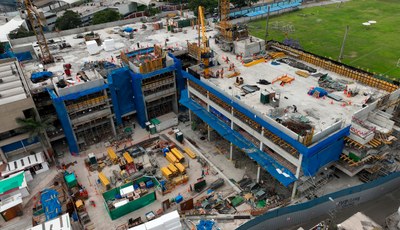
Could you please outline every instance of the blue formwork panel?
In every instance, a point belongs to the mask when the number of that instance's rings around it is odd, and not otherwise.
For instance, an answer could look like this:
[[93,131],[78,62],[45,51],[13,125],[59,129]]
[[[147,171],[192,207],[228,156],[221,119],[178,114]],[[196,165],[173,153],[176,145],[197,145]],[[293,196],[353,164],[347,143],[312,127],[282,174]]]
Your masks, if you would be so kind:
[[55,94],[54,90],[50,89],[47,89],[48,93],[49,93],[51,98],[57,114],[63,129],[68,145],[71,154],[78,154],[79,150],[76,138],[74,133],[72,127],[66,108],[64,101],[60,100],[60,98]]
[[128,67],[124,67],[112,71],[107,78],[110,92],[113,106],[113,110],[116,118],[116,122],[118,125],[122,124],[122,115],[135,111],[135,107],[134,96],[133,90],[131,82],[132,72]]

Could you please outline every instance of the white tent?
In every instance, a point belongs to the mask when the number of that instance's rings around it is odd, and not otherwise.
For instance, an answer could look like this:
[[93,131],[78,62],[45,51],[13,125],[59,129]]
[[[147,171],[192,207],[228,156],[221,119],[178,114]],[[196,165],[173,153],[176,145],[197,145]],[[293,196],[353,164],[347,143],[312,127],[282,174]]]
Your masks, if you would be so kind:
[[71,4],[79,1],[81,0],[59,0],[65,2],[69,4]]
[[129,0],[129,1],[138,3],[139,4],[145,5],[147,6],[151,4],[151,3],[155,3],[157,1],[153,0]]
[[22,24],[25,21],[18,15],[15,16],[15,17],[5,24],[4,25],[0,25],[0,42],[8,41],[7,35],[12,31],[19,28]]

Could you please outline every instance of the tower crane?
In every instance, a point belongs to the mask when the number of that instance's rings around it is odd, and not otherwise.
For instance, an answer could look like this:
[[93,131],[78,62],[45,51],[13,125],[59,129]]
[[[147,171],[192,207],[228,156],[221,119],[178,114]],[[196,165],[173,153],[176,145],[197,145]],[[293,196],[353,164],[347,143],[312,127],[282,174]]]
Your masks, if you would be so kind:
[[199,22],[200,27],[199,28],[201,31],[201,44],[199,44],[200,48],[200,52],[201,62],[203,63],[204,67],[203,66],[204,72],[204,77],[207,78],[210,76],[209,71],[210,60],[208,60],[212,57],[212,53],[210,49],[209,44],[208,38],[206,34],[205,20],[204,15],[204,8],[200,5],[198,9],[198,13],[200,24]]
[[45,37],[43,31],[43,24],[42,20],[43,16],[41,14],[37,9],[36,6],[33,5],[31,0],[21,0],[21,1],[25,7],[26,13],[36,37],[38,45],[40,49],[40,52],[41,56],[39,57],[42,63],[45,64],[53,63],[54,59],[49,50],[46,38]]
[[232,41],[232,36],[228,36],[229,31],[232,26],[230,22],[229,23],[230,4],[230,0],[219,0],[220,2],[220,21],[219,25],[222,37],[226,40],[230,41],[231,39]]

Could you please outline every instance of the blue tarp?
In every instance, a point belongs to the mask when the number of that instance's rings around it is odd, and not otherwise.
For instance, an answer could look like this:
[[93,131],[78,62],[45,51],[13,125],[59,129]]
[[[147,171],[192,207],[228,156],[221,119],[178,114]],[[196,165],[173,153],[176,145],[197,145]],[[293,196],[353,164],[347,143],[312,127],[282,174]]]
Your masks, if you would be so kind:
[[40,82],[38,81],[46,80],[52,77],[53,75],[53,73],[49,71],[45,71],[41,72],[36,72],[31,74],[31,78],[32,82]]
[[200,118],[209,125],[223,137],[248,154],[249,157],[254,160],[262,167],[266,170],[275,178],[285,186],[287,186],[297,180],[293,173],[289,170],[277,162],[271,157],[266,153],[260,150],[251,142],[246,140],[242,135],[232,129],[222,121],[207,111],[202,107],[198,104],[192,100],[188,98],[187,90],[183,90],[181,94],[182,96],[180,102],[182,104],[188,108],[193,112]]
[[129,33],[133,32],[133,28],[129,27],[125,27],[123,30],[124,32],[128,32]]
[[50,189],[46,189],[42,191],[41,196],[41,201],[44,212],[46,217],[46,221],[50,220],[58,216],[62,213],[62,210],[61,205],[58,199],[58,193],[56,190]]
[[200,220],[200,221],[196,226],[197,230],[212,230],[214,225],[215,225],[215,222],[211,220]]
[[319,97],[323,97],[327,95],[328,93],[325,89],[318,87],[316,87],[312,89],[308,92],[309,95],[313,95],[315,92],[319,92]]

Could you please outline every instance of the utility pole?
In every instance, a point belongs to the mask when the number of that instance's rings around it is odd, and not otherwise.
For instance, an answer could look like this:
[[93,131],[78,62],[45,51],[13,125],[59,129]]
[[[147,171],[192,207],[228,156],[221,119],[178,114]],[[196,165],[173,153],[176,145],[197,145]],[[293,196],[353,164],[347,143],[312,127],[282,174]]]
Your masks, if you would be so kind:
[[265,41],[267,41],[267,38],[269,34],[269,23],[270,9],[270,5],[268,5],[268,8],[266,22],[266,28]]
[[348,33],[349,29],[349,27],[347,24],[345,34],[343,40],[340,52],[338,59],[338,60],[340,63],[343,57],[344,48]]

